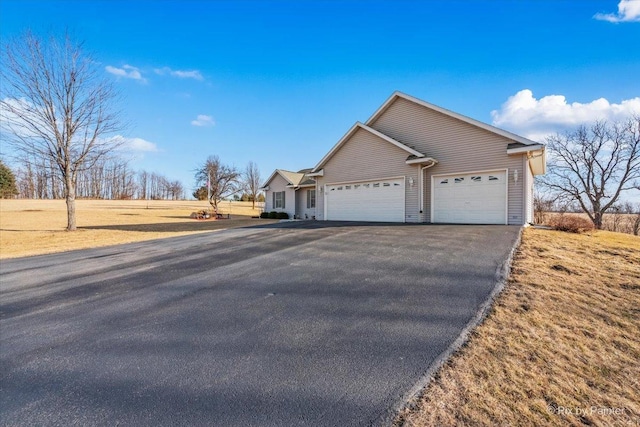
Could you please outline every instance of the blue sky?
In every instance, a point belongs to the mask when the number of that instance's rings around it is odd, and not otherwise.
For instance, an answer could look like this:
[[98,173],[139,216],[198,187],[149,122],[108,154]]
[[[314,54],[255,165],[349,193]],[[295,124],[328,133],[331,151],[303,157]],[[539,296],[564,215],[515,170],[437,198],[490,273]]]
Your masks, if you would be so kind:
[[4,41],[29,29],[44,34],[69,30],[98,59],[123,95],[122,110],[130,125],[122,135],[130,140],[131,167],[159,172],[172,179],[179,179],[190,189],[194,186],[193,171],[209,155],[218,154],[224,162],[243,168],[249,160],[258,163],[264,179],[276,168],[294,170],[314,166],[356,121],[365,121],[396,89],[432,103],[534,139],[598,118],[617,119],[640,106],[640,0],[432,1],[57,1],[1,0],[0,5],[0,35]]

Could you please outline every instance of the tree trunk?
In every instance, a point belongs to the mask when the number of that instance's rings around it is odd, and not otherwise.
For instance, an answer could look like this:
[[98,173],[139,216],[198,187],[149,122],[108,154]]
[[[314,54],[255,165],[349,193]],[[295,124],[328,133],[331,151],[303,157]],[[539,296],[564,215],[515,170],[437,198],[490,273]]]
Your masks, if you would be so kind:
[[603,213],[598,210],[597,209],[594,213],[594,218],[593,222],[596,229],[601,230],[602,228]]
[[75,190],[75,186],[73,182],[69,177],[66,181],[66,195],[67,215],[68,223],[67,227],[67,231],[75,231],[77,227],[76,226],[76,219]]

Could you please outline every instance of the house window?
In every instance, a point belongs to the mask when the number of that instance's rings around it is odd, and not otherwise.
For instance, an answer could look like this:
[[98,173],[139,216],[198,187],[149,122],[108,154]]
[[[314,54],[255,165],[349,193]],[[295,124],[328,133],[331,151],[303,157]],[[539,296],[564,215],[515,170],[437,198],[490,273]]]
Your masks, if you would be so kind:
[[351,186],[350,185],[346,185],[345,188],[345,190],[350,190],[351,188]]
[[448,179],[445,179],[441,181],[440,184],[448,184]]
[[471,179],[473,182],[480,182],[482,181],[482,177],[480,176],[472,176]]
[[380,187],[380,183],[375,183],[374,182],[373,187],[376,188]]
[[311,190],[307,190],[307,207],[308,209],[317,207],[316,206],[316,190],[314,189],[309,189]]
[[498,181],[499,179],[498,177],[494,176],[489,176],[489,181]]
[[274,192],[273,195],[273,208],[276,209],[284,209],[285,207],[285,192],[283,191],[281,192]]
[[455,178],[454,181],[454,183],[460,183],[464,181],[464,178]]
[[386,182],[382,184],[384,185],[382,186],[386,187],[390,187],[390,183]]

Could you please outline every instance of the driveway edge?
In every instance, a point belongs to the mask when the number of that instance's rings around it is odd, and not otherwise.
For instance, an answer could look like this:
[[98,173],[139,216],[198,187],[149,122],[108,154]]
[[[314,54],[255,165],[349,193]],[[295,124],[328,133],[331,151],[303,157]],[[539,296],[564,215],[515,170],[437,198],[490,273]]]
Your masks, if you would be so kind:
[[402,398],[397,404],[386,412],[378,421],[371,425],[402,427],[405,424],[402,418],[398,419],[398,415],[406,409],[414,409],[418,400],[431,381],[435,373],[450,359],[452,355],[468,342],[471,332],[485,320],[495,300],[504,289],[510,274],[513,259],[522,239],[524,226],[519,229],[518,234],[510,251],[506,259],[497,269],[495,275],[496,283],[488,298],[484,302],[470,321],[469,321],[455,341],[433,361],[424,374],[418,381]]

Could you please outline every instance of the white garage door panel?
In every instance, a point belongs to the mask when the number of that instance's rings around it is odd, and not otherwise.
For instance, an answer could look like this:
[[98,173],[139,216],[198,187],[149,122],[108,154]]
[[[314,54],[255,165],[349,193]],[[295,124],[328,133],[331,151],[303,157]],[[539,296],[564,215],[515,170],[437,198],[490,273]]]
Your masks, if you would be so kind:
[[326,220],[365,221],[396,222],[404,222],[405,193],[404,186],[404,178],[399,178],[347,184],[327,185],[325,190],[326,216]]
[[489,172],[466,174],[461,174],[433,177],[434,211],[433,222],[446,223],[491,224],[506,224],[506,171]]

